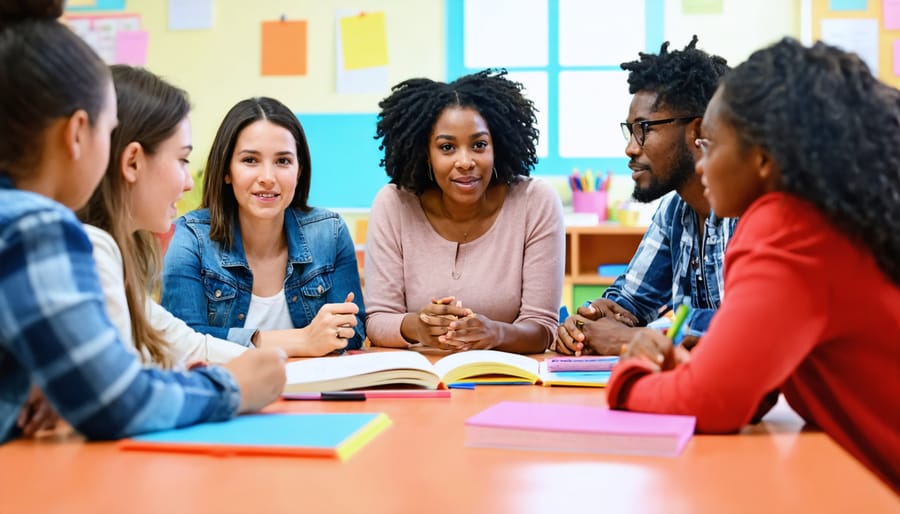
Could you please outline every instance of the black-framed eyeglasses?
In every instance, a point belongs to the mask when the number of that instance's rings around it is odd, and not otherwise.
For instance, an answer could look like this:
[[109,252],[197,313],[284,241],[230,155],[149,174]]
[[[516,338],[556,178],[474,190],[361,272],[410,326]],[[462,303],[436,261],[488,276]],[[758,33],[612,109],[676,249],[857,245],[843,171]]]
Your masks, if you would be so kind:
[[694,116],[682,117],[653,120],[645,120],[632,123],[624,122],[620,123],[620,127],[623,135],[626,141],[630,141],[631,137],[634,136],[641,147],[644,145],[648,128],[652,126],[673,123],[677,122],[681,123],[691,121],[702,116]]

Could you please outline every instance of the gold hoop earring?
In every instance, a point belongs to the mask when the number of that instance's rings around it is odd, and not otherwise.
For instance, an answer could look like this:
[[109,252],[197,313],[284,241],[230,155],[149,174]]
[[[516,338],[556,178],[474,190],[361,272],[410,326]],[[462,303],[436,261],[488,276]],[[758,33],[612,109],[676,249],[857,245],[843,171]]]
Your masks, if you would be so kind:
[[430,164],[431,163],[428,164],[427,175],[428,177],[431,182],[435,182],[435,181],[432,168]]
[[499,180],[499,176],[496,167],[493,167],[492,169],[494,178],[498,180]]

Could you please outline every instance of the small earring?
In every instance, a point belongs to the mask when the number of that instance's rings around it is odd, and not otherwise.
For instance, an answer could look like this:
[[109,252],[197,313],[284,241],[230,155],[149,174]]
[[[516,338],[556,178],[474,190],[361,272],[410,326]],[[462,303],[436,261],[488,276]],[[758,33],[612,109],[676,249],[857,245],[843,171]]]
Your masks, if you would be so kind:
[[496,167],[493,167],[492,172],[493,170],[493,175],[495,179],[499,180],[499,176]]
[[428,177],[431,182],[435,182],[435,181],[432,168],[430,164],[431,163],[428,164],[427,175]]

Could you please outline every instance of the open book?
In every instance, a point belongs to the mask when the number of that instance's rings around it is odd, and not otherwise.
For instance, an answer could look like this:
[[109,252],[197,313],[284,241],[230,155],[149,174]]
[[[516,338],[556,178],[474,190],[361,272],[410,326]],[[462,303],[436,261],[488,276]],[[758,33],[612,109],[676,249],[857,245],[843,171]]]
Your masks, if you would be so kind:
[[397,350],[366,353],[336,357],[308,359],[289,363],[286,367],[287,383],[284,392],[289,393],[338,391],[392,385],[408,385],[434,389],[440,386],[465,382],[472,383],[534,384],[539,381],[539,364],[537,360],[526,356],[491,350],[474,350],[452,354],[444,357],[433,364],[423,355],[413,351]]

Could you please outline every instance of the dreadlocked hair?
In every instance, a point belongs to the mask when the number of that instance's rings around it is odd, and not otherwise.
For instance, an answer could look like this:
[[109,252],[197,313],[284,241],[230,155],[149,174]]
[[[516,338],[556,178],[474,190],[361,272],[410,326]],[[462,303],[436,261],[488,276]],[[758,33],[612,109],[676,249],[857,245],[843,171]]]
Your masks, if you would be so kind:
[[639,60],[623,63],[619,66],[628,72],[629,93],[634,94],[641,91],[654,92],[658,95],[653,109],[664,107],[689,115],[702,115],[707,105],[714,94],[720,80],[729,70],[726,60],[720,56],[710,55],[696,48],[698,39],[695,34],[689,43],[683,50],[669,51],[669,41],[663,43],[658,54],[639,53]]
[[839,230],[871,251],[880,269],[895,283],[900,284],[900,146],[900,91],[878,81],[858,56],[820,42],[808,48],[790,37],[758,51],[726,77],[722,86],[722,114],[736,129],[743,145],[759,145],[770,154],[780,170],[783,190],[813,204]]
[[535,109],[533,103],[522,95],[522,85],[507,78],[505,70],[487,70],[460,77],[449,84],[422,78],[406,80],[393,87],[390,95],[379,103],[380,110],[375,139],[382,139],[379,149],[385,151],[380,163],[385,169],[391,183],[420,195],[428,189],[437,187],[428,175],[429,139],[434,125],[444,109],[457,107],[474,109],[483,117],[489,128],[494,145],[494,165],[499,181],[510,184],[519,176],[528,176],[537,161],[535,146],[539,135],[536,125]]

